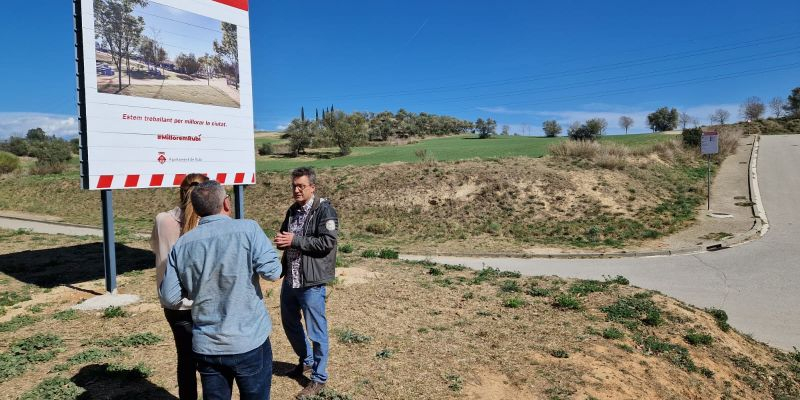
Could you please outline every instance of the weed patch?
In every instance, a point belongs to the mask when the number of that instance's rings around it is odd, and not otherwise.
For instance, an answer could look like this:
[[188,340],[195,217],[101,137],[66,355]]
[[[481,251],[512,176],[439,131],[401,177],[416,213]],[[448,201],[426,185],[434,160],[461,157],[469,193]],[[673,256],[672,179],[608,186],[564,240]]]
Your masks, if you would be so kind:
[[663,321],[661,315],[661,311],[652,300],[640,295],[619,298],[615,303],[603,308],[602,306],[601,311],[605,312],[609,321],[619,322],[625,324],[631,322],[637,321],[649,326],[659,326]]
[[39,321],[39,318],[33,316],[27,315],[19,315],[14,317],[10,320],[6,322],[0,323],[0,332],[13,332],[23,327],[31,325]]
[[149,332],[139,333],[126,336],[117,336],[105,339],[98,339],[86,343],[103,347],[140,347],[152,345],[161,342],[163,339],[159,336]]
[[524,306],[528,303],[525,300],[520,297],[514,296],[503,301],[502,305],[507,308],[519,308]]
[[43,399],[54,400],[73,400],[84,394],[85,390],[66,378],[62,377],[55,377],[44,380],[31,390],[22,395],[19,400],[39,400]]
[[569,357],[569,353],[565,350],[561,349],[550,350],[550,355],[556,358],[567,358]]
[[463,387],[463,380],[460,376],[452,374],[446,376],[446,379],[448,384],[448,388],[453,391],[456,392],[460,391]]
[[0,354],[0,382],[4,381],[11,377],[19,375],[26,371],[29,365],[48,361],[53,359],[63,345],[63,341],[60,337],[50,334],[39,334],[13,342],[8,351]]
[[350,329],[339,329],[334,332],[341,343],[348,344],[362,344],[369,343],[372,338],[366,335],[360,334]]
[[718,326],[723,332],[727,332],[730,330],[730,326],[728,323],[728,318],[727,314],[724,310],[713,308],[708,308],[704,310],[714,317]]
[[579,310],[583,308],[582,302],[577,298],[569,294],[561,294],[555,298],[553,305],[558,308],[575,310]]
[[570,286],[569,292],[576,295],[586,295],[590,293],[601,292],[606,291],[608,283],[595,280],[580,280]]
[[31,297],[29,293],[25,293],[13,291],[5,291],[0,293],[0,305],[5,307],[14,305],[23,302],[31,300]]
[[615,340],[620,339],[624,337],[624,333],[617,329],[612,327],[613,328],[608,328],[604,329],[602,333],[602,337],[606,339]]
[[684,340],[689,344],[695,346],[705,345],[709,345],[713,343],[713,337],[709,335],[705,334],[698,333],[693,330],[691,330],[684,336]]
[[391,349],[386,349],[386,348],[381,350],[376,353],[376,358],[381,359],[387,359],[391,357],[394,353]]
[[352,396],[348,394],[343,393],[339,393],[333,389],[326,388],[321,391],[318,395],[307,397],[304,398],[307,400],[353,400]]
[[662,341],[654,336],[649,336],[642,341],[643,348],[646,353],[657,355],[663,355],[671,362],[681,368],[689,372],[696,372],[697,368],[690,356],[687,349],[681,346]]
[[129,315],[128,314],[125,310],[118,306],[109,306],[104,310],[103,314],[103,318],[117,318],[126,317]]
[[501,283],[499,287],[500,292],[507,293],[517,293],[522,291],[522,289],[516,280],[506,280],[502,282]]

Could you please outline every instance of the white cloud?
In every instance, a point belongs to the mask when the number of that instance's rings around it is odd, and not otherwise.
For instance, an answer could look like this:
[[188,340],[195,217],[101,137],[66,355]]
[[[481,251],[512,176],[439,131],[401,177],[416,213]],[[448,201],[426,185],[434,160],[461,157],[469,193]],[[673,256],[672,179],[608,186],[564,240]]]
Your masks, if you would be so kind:
[[54,135],[58,137],[73,137],[77,135],[79,130],[78,121],[76,117],[67,115],[40,113],[22,112],[0,112],[0,139],[5,139],[11,136],[24,136],[29,129],[40,127],[49,135]]

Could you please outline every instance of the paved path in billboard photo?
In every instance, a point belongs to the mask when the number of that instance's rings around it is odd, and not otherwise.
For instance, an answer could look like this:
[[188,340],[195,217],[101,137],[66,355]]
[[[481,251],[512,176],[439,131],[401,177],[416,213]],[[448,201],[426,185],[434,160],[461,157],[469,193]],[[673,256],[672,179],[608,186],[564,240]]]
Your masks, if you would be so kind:
[[622,275],[628,278],[633,285],[658,291],[700,307],[715,307],[727,311],[730,323],[740,331],[774,346],[787,350],[800,345],[800,271],[798,239],[800,235],[800,213],[796,210],[800,194],[800,135],[765,136],[761,138],[758,160],[758,183],[764,208],[769,219],[769,230],[763,238],[738,246],[718,251],[684,255],[638,258],[590,259],[541,259],[429,257],[431,261],[450,264],[459,264],[478,269],[485,265],[506,270],[516,270],[528,275],[554,275],[587,279],[601,279],[605,276]]

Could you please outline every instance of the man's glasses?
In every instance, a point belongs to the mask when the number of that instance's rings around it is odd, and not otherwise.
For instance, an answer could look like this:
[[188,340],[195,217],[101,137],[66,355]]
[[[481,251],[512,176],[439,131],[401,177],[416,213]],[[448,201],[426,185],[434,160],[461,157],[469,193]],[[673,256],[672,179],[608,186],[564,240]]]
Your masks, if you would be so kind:
[[308,188],[312,186],[311,185],[307,185],[301,184],[298,185],[292,184],[291,187],[293,191],[296,190],[304,191]]

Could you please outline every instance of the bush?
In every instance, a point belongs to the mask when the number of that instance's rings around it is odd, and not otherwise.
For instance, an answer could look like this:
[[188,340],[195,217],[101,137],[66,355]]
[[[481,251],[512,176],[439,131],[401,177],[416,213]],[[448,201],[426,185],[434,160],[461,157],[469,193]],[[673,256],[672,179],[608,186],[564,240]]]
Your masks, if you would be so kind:
[[72,157],[72,149],[70,143],[62,139],[48,139],[50,140],[38,141],[33,144],[30,153],[30,155],[37,158],[37,163],[51,164],[63,163],[69,161]]
[[4,151],[0,151],[0,174],[11,173],[19,168],[19,159],[16,155]]
[[341,246],[339,246],[339,251],[345,254],[349,254],[353,252],[353,246],[350,244],[345,244]]
[[17,137],[10,137],[7,142],[2,145],[2,150],[9,152],[17,156],[28,156],[30,151],[30,147],[27,140]]
[[700,145],[701,139],[703,132],[701,128],[692,128],[690,129],[684,129],[682,133],[682,140],[684,144],[689,147],[699,147]]
[[258,149],[258,154],[262,156],[275,154],[271,143],[262,143],[260,147]]
[[703,345],[709,345],[713,343],[713,339],[710,335],[697,333],[693,330],[691,330],[684,336],[684,340],[689,344],[694,346]]
[[753,123],[749,123],[744,125],[743,132],[746,135],[756,135],[761,134],[761,130],[758,125]]
[[704,310],[715,318],[716,321],[719,328],[724,332],[730,331],[730,326],[728,323],[728,318],[727,314],[724,310],[713,308],[708,308]]

